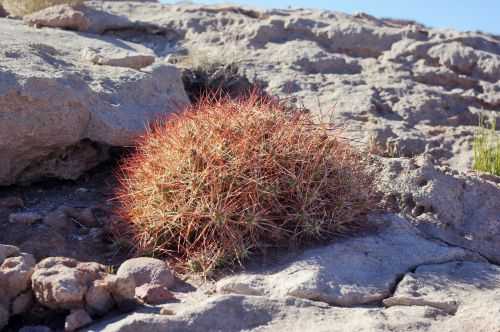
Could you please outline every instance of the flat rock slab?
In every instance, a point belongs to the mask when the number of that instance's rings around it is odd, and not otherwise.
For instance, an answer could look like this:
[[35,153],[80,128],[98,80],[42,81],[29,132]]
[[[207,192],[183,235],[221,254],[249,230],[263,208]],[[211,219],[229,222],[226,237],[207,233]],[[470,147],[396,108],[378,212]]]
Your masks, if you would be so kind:
[[223,279],[218,282],[218,291],[225,293],[236,293],[250,295],[263,295],[280,298],[290,296],[325,302],[332,305],[351,306],[378,302],[390,295],[399,278],[419,265],[477,258],[476,256],[460,248],[452,247],[426,239],[404,219],[394,215],[386,216],[388,225],[385,229],[375,234],[342,240],[325,247],[309,250],[291,262],[274,269],[254,274],[243,274]]
[[184,90],[179,70],[172,66],[164,64],[153,65],[139,71],[134,69],[110,66],[97,66],[81,57],[82,50],[87,48],[110,51],[114,54],[148,55],[145,64],[144,57],[110,57],[102,64],[123,65],[137,68],[151,62],[151,51],[144,46],[110,37],[99,37],[52,29],[34,29],[14,20],[0,19],[0,114],[0,185],[7,185],[19,182],[26,182],[44,177],[55,177],[73,179],[106,158],[106,147],[111,146],[124,146],[132,144],[137,136],[143,133],[151,121],[187,106],[190,102]]
[[441,310],[453,316],[448,324],[454,324],[457,329],[481,331],[496,327],[500,329],[500,267],[489,264],[474,262],[451,262],[437,265],[426,265],[418,267],[415,272],[406,274],[398,286],[393,296],[384,300],[384,304],[389,307],[400,306],[430,306]]

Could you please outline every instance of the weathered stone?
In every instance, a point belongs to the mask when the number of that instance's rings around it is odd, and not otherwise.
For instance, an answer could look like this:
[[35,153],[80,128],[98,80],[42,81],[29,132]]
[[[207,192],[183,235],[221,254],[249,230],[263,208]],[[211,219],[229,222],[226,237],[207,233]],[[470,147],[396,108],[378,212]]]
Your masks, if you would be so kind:
[[19,248],[15,247],[16,246],[0,244],[0,265],[5,259],[5,258],[17,255],[21,254],[20,253]]
[[9,222],[12,223],[18,223],[30,225],[42,219],[42,217],[39,213],[33,212],[23,212],[19,213],[14,213],[10,214],[9,218]]
[[135,304],[135,291],[136,285],[133,277],[130,276],[126,277],[115,275],[108,275],[104,280],[106,289],[111,292],[113,298],[116,303],[120,306],[124,307],[128,307]]
[[115,49],[101,49],[97,50],[95,49],[87,48],[82,51],[82,59],[91,63],[99,65],[130,68],[138,70],[145,67],[149,66],[154,63],[155,59],[154,55],[150,54],[141,54],[128,51],[126,52]]
[[30,285],[30,281],[36,262],[34,258],[31,254],[22,253],[18,256],[10,257],[5,259],[0,267],[0,290],[3,290],[5,296],[10,299],[14,298],[22,292],[28,289]]
[[9,196],[11,197],[0,198],[0,208],[8,208],[6,209],[20,208],[24,207],[24,202],[22,198],[15,196]]
[[291,296],[343,306],[351,306],[377,302],[389,296],[399,277],[418,265],[431,262],[438,263],[453,260],[480,259],[462,249],[449,247],[426,239],[404,219],[397,216],[386,216],[387,227],[378,233],[339,241],[325,247],[307,251],[289,263],[260,274],[243,274],[222,279],[217,285],[219,292],[252,295],[266,295],[276,297]]
[[141,257],[130,259],[121,264],[117,272],[117,276],[123,278],[128,278],[132,277],[134,279],[136,287],[146,284],[156,284],[171,288],[175,282],[175,278],[172,271],[164,261],[158,259],[146,257]]
[[92,319],[86,311],[82,309],[72,310],[71,313],[66,317],[65,326],[65,331],[74,331],[92,323]]
[[410,159],[394,159],[384,160],[379,173],[379,182],[381,190],[388,199],[392,199],[414,224],[424,233],[452,244],[478,252],[494,262],[500,263],[500,225],[499,221],[500,211],[500,184],[479,178],[472,174],[455,174],[449,169],[435,166],[429,157],[422,156]]
[[31,307],[33,304],[33,295],[32,291],[26,291],[26,292],[19,294],[16,298],[12,300],[11,309],[11,314],[13,315],[17,315],[22,314],[28,312]]
[[105,267],[96,263],[80,263],[73,259],[57,257],[52,257],[43,260],[36,265],[32,278],[32,286],[36,299],[42,304],[53,309],[75,309],[84,307],[84,297],[89,287],[91,287],[93,281],[105,276]]
[[394,294],[383,301],[386,306],[430,306],[444,311],[452,316],[447,330],[452,331],[451,326],[460,331],[481,330],[488,331],[500,326],[500,305],[498,301],[500,297],[500,291],[497,287],[500,283],[500,268],[491,264],[468,262],[451,262],[443,264],[419,266],[415,272],[406,274],[398,285]]
[[144,303],[152,305],[158,305],[174,299],[176,298],[174,296],[165,286],[153,284],[145,284],[135,289],[135,296]]
[[157,64],[140,71],[125,68],[106,66],[93,67],[81,59],[80,52],[87,47],[143,54],[152,54],[149,49],[141,45],[121,40],[114,43],[106,38],[101,39],[59,30],[35,30],[14,20],[0,20],[0,60],[2,64],[0,75],[0,148],[0,185],[31,181],[46,177],[74,179],[107,158],[109,146],[124,146],[132,144],[138,136],[144,132],[147,124],[174,111],[178,111],[188,105],[189,101],[183,87],[179,70],[171,65]]
[[85,295],[86,310],[91,314],[103,315],[110,311],[114,305],[114,302],[110,291],[107,287],[107,283],[103,280],[95,280],[92,284],[88,289]]

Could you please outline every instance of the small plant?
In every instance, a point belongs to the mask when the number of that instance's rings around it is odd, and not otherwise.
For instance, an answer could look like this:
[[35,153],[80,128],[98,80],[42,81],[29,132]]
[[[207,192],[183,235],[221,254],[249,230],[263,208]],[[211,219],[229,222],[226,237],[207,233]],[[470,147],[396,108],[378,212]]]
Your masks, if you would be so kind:
[[1,3],[5,9],[10,15],[18,17],[22,17],[26,15],[30,14],[55,5],[65,4],[74,5],[81,4],[86,0],[3,0]]
[[473,146],[474,158],[473,168],[476,170],[489,173],[500,177],[500,135],[496,130],[496,118],[490,121],[482,115],[479,120],[479,127],[474,138]]
[[364,217],[376,204],[372,177],[366,169],[366,161],[345,142],[334,137],[323,127],[312,123],[309,114],[286,111],[277,103],[254,95],[244,100],[206,98],[185,112],[171,116],[165,121],[156,125],[139,142],[135,154],[122,165],[121,188],[116,194],[122,205],[122,218],[128,221],[133,242],[140,254],[145,253],[176,258],[179,267],[206,275],[221,267],[239,264],[251,254],[267,248],[293,246],[330,238],[335,235],[353,232],[361,226]]

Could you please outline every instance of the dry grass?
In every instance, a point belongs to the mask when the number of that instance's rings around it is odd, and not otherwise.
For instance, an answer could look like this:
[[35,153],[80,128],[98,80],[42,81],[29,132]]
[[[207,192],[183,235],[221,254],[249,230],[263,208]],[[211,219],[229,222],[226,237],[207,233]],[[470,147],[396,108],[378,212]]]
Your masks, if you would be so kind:
[[86,0],[2,0],[1,3],[5,9],[10,15],[18,17],[22,17],[26,15],[30,14],[55,5],[66,4],[74,5],[81,4]]
[[372,177],[366,170],[366,162],[345,143],[328,134],[324,127],[312,124],[308,115],[287,113],[277,104],[255,96],[245,100],[206,99],[186,112],[172,116],[165,122],[157,125],[140,140],[136,153],[122,165],[121,186],[117,196],[123,205],[122,215],[129,223],[131,237],[139,253],[174,258],[180,267],[207,274],[221,267],[240,263],[251,254],[267,248],[293,246],[330,238],[335,235],[355,232],[361,225],[365,215],[376,205]]

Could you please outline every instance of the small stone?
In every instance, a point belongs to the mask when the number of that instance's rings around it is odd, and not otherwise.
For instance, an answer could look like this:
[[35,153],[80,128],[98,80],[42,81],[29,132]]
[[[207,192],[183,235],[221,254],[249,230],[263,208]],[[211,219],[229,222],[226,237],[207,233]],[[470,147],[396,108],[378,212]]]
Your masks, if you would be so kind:
[[131,276],[134,278],[136,287],[146,284],[155,284],[170,288],[174,285],[175,281],[174,274],[165,262],[158,259],[146,257],[136,258],[130,259],[121,264],[117,272],[117,276],[128,278]]
[[85,326],[90,324],[93,320],[92,319],[86,311],[82,309],[76,309],[78,310],[74,310],[66,317],[65,326],[65,331],[74,331]]
[[9,209],[20,208],[24,207],[24,202],[20,197],[14,196],[10,196],[12,197],[8,197],[0,199],[0,208],[5,208]]
[[72,222],[69,218],[64,209],[65,208],[60,208],[54,211],[53,211],[46,215],[43,219],[43,223],[55,229],[63,231],[70,231],[74,226]]
[[26,326],[20,329],[19,332],[52,332],[52,331],[49,327],[45,326],[37,325],[39,326]]
[[11,314],[13,315],[17,315],[22,314],[26,312],[30,309],[33,304],[33,294],[30,290],[26,292],[22,293],[15,298],[12,303],[11,308]]
[[0,264],[8,257],[21,254],[20,253],[19,248],[11,245],[6,245],[0,244]]
[[73,218],[81,225],[89,228],[98,226],[99,224],[93,212],[93,208],[82,208],[84,209],[76,208],[65,208],[65,210],[64,210],[69,217]]
[[173,310],[166,308],[161,308],[160,313],[162,315],[175,315],[175,312]]
[[13,213],[9,215],[9,222],[12,223],[20,224],[31,225],[38,221],[42,220],[42,216],[40,214],[33,212],[23,212],[19,213]]
[[175,296],[165,287],[161,285],[155,285],[145,284],[135,289],[135,294],[138,299],[147,304],[154,305],[162,304],[168,301],[175,299]]

